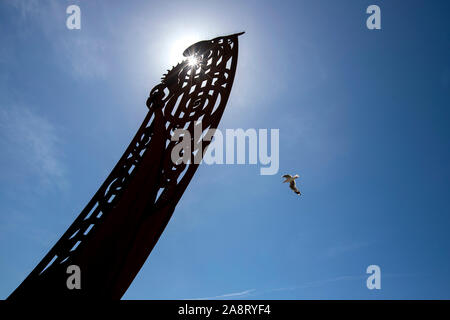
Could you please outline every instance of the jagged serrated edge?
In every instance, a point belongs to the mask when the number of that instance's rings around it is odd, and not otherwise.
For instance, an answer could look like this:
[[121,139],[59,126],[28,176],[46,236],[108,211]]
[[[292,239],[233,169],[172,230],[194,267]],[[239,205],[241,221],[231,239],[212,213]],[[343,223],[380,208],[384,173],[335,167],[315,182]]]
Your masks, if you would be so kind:
[[181,62],[180,62],[176,65],[171,68],[170,70],[168,69],[167,68],[167,73],[163,74],[163,76],[161,78],[161,82],[163,83],[167,80],[169,75],[173,72],[174,72],[175,69],[179,68],[183,65],[185,64],[186,60],[185,60]]

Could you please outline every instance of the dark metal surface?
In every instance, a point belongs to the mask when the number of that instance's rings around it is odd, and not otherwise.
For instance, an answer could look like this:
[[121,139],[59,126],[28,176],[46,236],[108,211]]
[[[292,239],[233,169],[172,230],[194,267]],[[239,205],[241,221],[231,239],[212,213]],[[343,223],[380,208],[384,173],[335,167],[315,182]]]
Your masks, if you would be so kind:
[[[138,131],[125,152],[106,180],[84,209],[56,244],[8,299],[12,300],[25,299],[69,298],[92,299],[120,299],[129,287],[155,245],[170,219],[177,204],[198,167],[195,163],[179,163],[171,159],[171,151],[178,142],[170,140],[174,130],[182,128],[191,132],[191,158],[203,156],[194,140],[194,123],[202,121],[203,132],[217,128],[227,103],[236,71],[238,51],[238,34],[197,42],[183,53],[186,57],[194,55],[199,58],[199,65],[193,66],[186,60],[176,66],[163,77],[161,83],[153,88],[147,101],[149,111]],[[66,285],[67,276],[66,270],[69,265],[78,265],[81,271],[81,289],[69,290]],[[209,141],[203,141],[203,150],[207,147]]]

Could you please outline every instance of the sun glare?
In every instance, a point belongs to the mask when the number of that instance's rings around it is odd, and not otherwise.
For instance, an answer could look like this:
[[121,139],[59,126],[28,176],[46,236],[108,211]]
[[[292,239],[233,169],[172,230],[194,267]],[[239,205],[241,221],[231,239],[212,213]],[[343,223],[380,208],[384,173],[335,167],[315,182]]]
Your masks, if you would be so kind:
[[170,44],[170,47],[168,53],[168,64],[175,65],[185,59],[187,59],[182,54],[185,49],[191,45],[201,40],[201,37],[194,33],[192,34],[186,34],[183,36],[168,36],[167,39]]
[[187,58],[188,61],[188,65],[192,67],[196,67],[199,63],[199,61],[198,57],[197,57],[193,55],[192,55]]

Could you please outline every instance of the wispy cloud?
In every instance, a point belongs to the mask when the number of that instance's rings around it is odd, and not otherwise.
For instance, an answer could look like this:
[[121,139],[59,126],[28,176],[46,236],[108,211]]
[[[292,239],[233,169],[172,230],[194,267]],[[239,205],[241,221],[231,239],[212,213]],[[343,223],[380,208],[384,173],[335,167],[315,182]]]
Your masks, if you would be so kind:
[[62,187],[66,185],[65,176],[65,170],[61,157],[60,146],[62,142],[55,127],[46,119],[27,108],[21,108],[17,107],[11,108],[2,106],[0,110],[0,149],[2,150],[4,163],[2,175],[6,176],[11,174],[9,168],[14,167],[14,171],[21,171],[22,175],[25,175],[31,178],[37,178],[40,186],[53,186]]
[[294,286],[288,287],[284,287],[266,290],[260,292],[261,294],[266,293],[281,291],[288,291],[302,289],[317,287],[318,287],[331,283],[342,281],[347,281],[360,279],[364,279],[367,275],[343,275],[345,276],[340,276],[332,278],[327,279],[308,282],[301,285]]
[[[361,274],[359,275],[344,275],[326,279],[307,282],[303,284],[276,288],[259,290],[253,289],[246,290],[241,292],[225,294],[209,297],[194,299],[191,300],[203,300],[226,299],[234,299],[243,297],[256,296],[278,292],[288,291],[292,291],[311,288],[324,286],[328,284],[339,282],[351,281],[358,280],[365,281],[368,275],[366,274]],[[400,277],[413,277],[418,275],[416,274],[384,274],[383,277],[395,278]]]
[[14,7],[19,10],[20,16],[22,18],[27,18],[31,15],[35,15],[35,14],[40,12],[40,8],[41,8],[38,0],[30,0],[26,1],[11,1],[7,3],[11,5]]
[[251,293],[257,291],[254,289],[251,289],[240,292],[230,293],[229,293],[216,296],[201,298],[197,298],[192,300],[205,300],[224,299],[235,298],[240,297],[244,297],[250,295]]
[[283,291],[290,291],[309,288],[322,286],[331,283],[341,281],[351,280],[362,279],[366,277],[366,275],[348,275],[346,276],[341,276],[328,279],[313,281],[305,283],[300,285],[261,290],[251,289],[240,292],[224,294],[216,296],[201,298],[191,299],[194,300],[204,300],[227,299],[233,299],[250,296],[254,296]]
[[105,42],[97,35],[92,34],[89,30],[84,30],[82,25],[82,30],[68,30],[65,26],[67,17],[66,10],[68,5],[56,0],[46,1],[29,0],[27,1],[11,1],[10,3],[18,12],[18,22],[20,26],[17,32],[36,34],[38,32],[42,33],[44,37],[51,45],[54,57],[54,62],[73,77],[78,79],[80,78],[105,77],[107,73],[107,63],[105,59]]
[[[258,291],[253,292],[252,296],[253,295],[265,294],[273,292],[288,291],[318,287],[333,283],[345,281],[351,281],[356,280],[365,281],[369,275],[367,274],[363,274],[359,275],[349,275],[339,276],[332,278],[327,279],[308,282],[300,285],[288,287],[282,287],[273,289]],[[420,274],[408,273],[397,274],[393,273],[383,273],[383,278],[400,278],[411,277],[424,276]]]
[[76,37],[64,37],[58,40],[60,45],[56,50],[62,50],[61,60],[64,61],[64,64],[73,77],[78,78],[89,78],[98,77],[102,78],[106,76],[108,68],[106,62],[102,57],[104,57],[106,52],[105,47],[101,40],[86,36],[78,36]]

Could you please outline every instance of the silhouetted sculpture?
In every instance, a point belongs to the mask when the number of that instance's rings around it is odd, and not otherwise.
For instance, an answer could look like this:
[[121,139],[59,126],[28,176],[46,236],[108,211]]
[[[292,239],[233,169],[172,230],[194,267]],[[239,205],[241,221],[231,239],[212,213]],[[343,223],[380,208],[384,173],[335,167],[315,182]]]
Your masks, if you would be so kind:
[[[191,134],[192,158],[199,152],[194,137],[194,123],[201,120],[204,132],[217,128],[227,103],[236,71],[238,52],[238,37],[241,33],[199,42],[186,49],[183,55],[196,57],[199,64],[191,64],[188,58],[170,70],[152,90],[146,104],[150,108],[141,126],[125,152],[106,180],[84,209],[55,245],[8,299],[66,299],[70,298],[93,299],[121,299],[149,255],[170,219],[177,204],[198,167],[195,163],[174,163],[171,158],[171,151],[178,142],[170,140],[174,130],[178,128],[188,129]],[[69,276],[66,269],[70,265],[78,265],[81,271],[81,289],[68,289],[66,282]],[[203,147],[210,143],[204,140]]]

